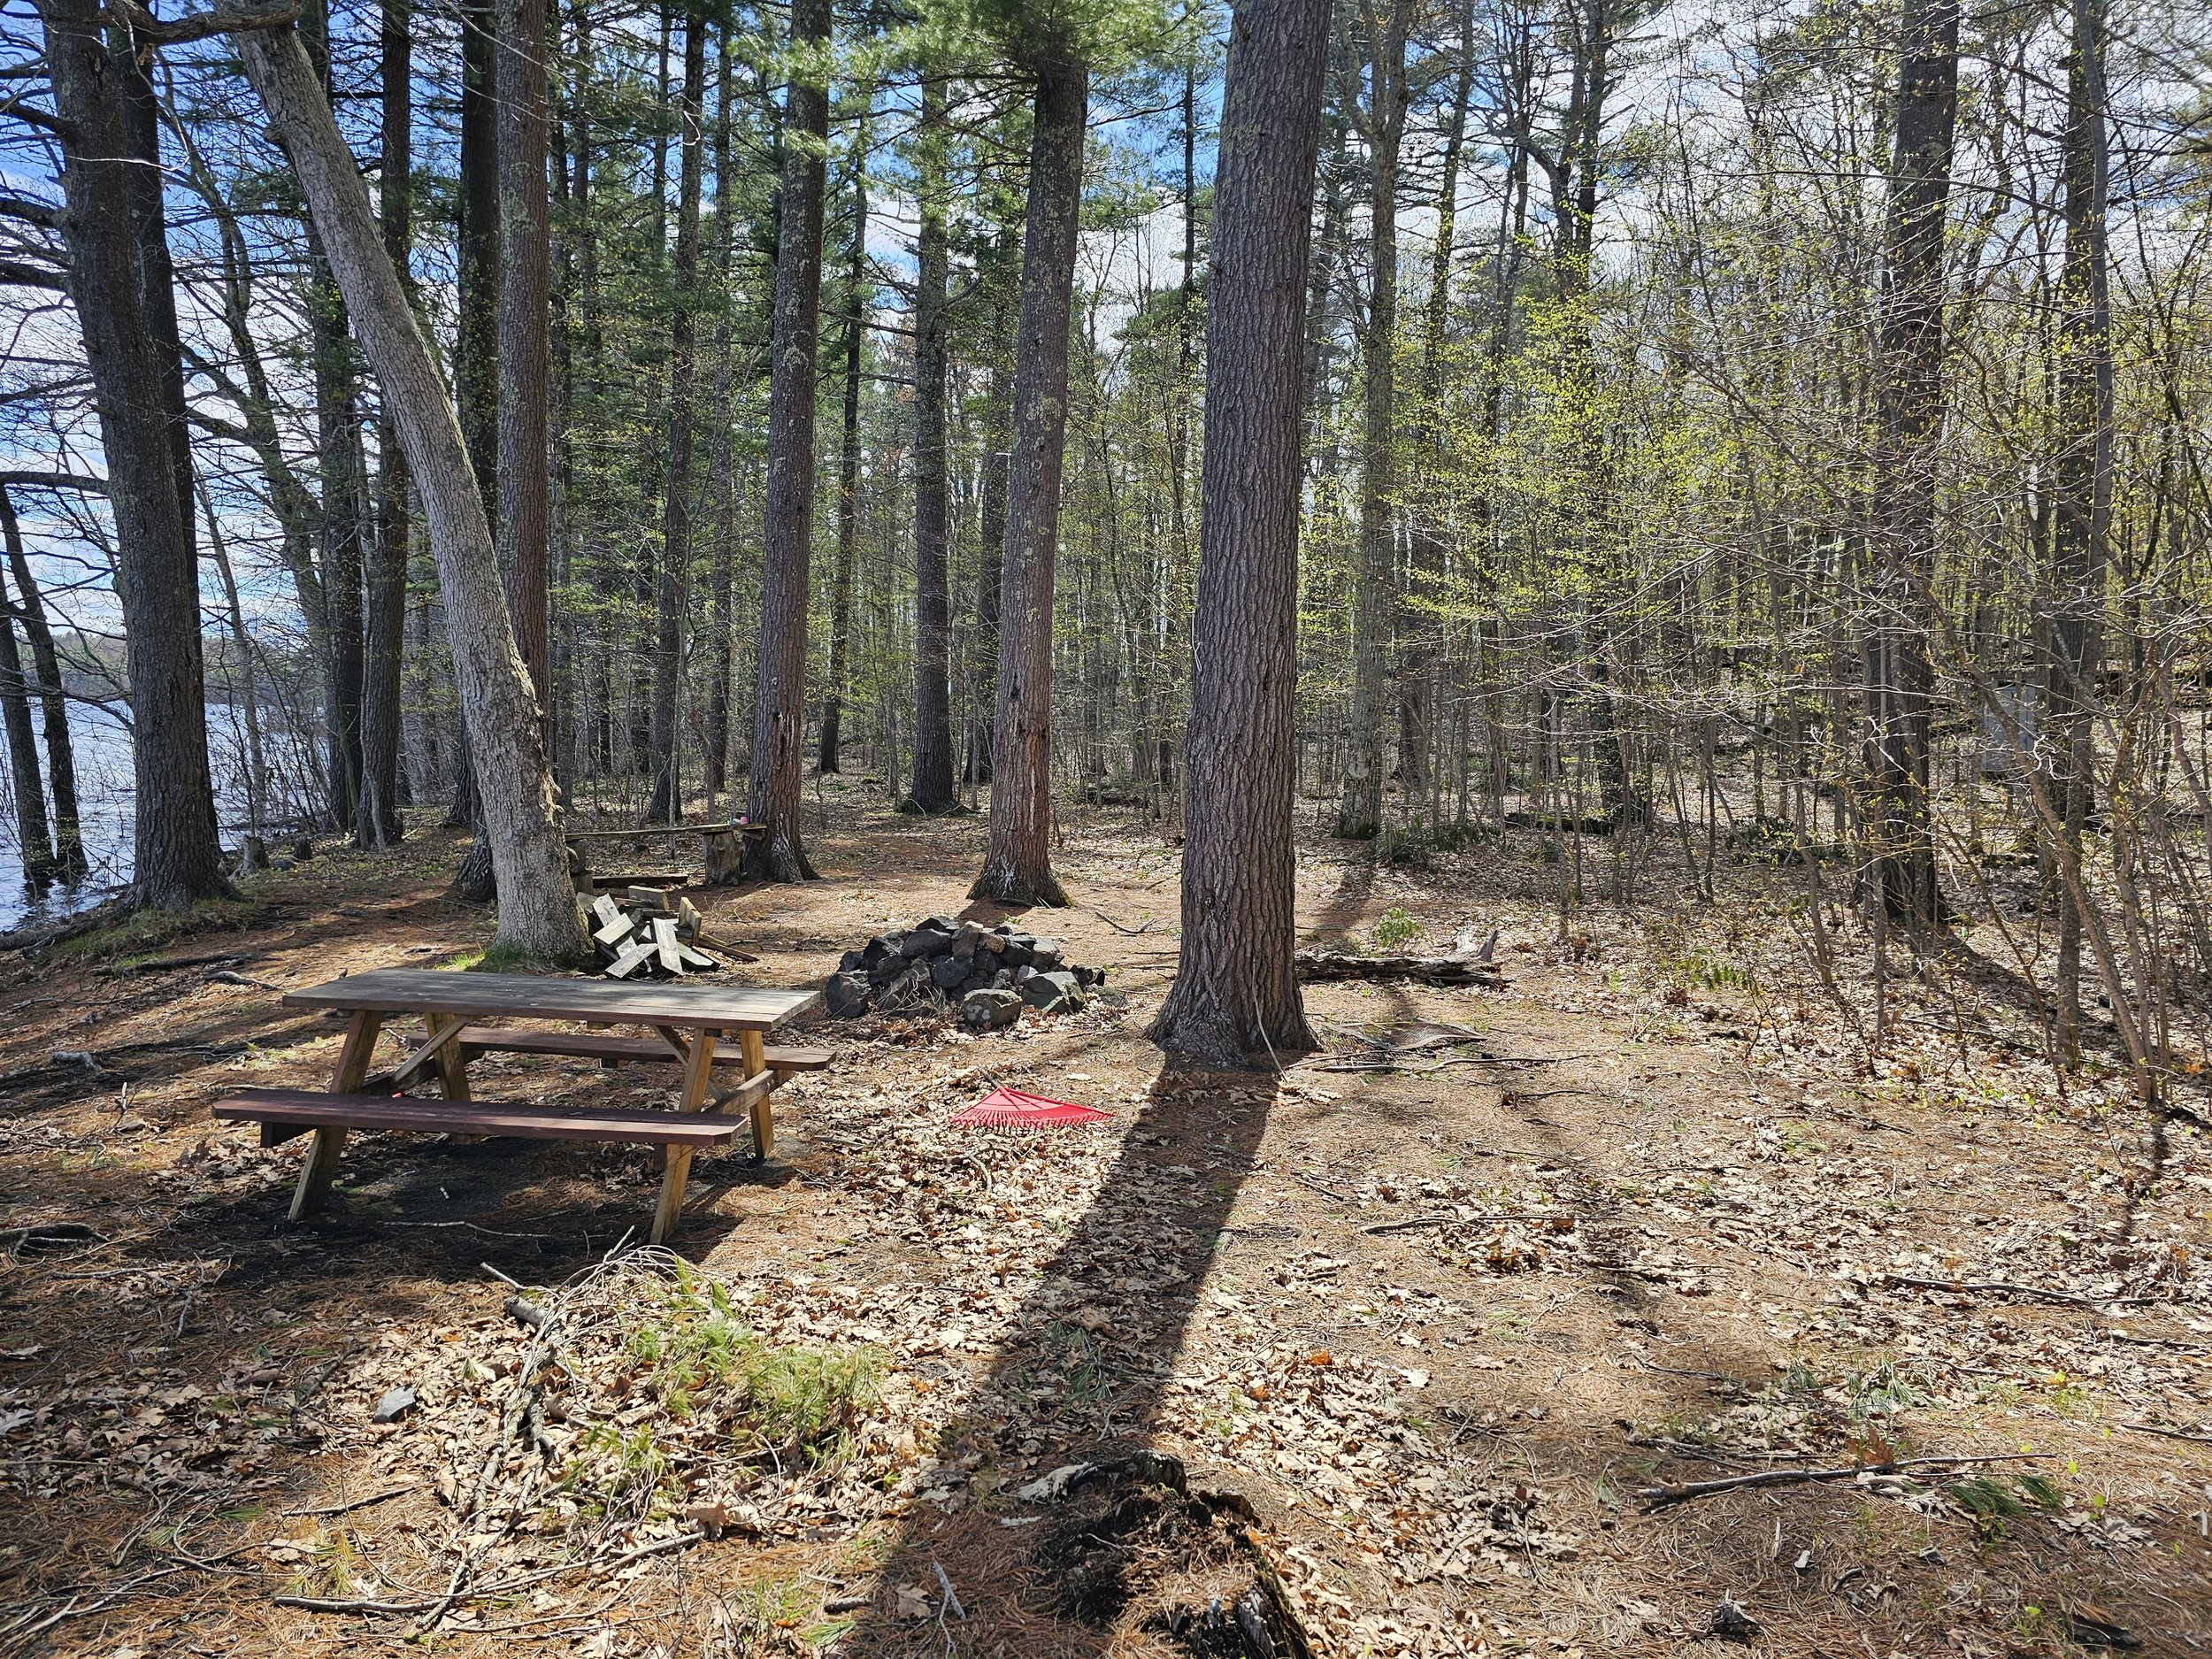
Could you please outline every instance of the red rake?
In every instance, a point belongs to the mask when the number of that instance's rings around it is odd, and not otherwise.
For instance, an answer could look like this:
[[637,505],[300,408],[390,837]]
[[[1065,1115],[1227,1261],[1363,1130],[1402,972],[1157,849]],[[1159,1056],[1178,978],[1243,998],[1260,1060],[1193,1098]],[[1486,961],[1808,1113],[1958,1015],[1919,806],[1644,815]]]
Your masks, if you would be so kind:
[[1092,1122],[1108,1118],[1110,1114],[1094,1108],[1047,1098],[1004,1087],[996,1088],[971,1107],[951,1117],[950,1124],[964,1126],[1040,1127]]

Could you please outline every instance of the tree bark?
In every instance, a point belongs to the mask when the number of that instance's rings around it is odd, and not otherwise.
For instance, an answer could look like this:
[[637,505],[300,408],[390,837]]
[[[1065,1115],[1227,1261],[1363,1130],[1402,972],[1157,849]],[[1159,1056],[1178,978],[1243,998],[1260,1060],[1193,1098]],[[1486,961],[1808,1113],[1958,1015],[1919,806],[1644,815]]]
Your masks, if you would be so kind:
[[88,860],[83,846],[72,737],[58,656],[44,611],[42,592],[28,564],[16,517],[4,490],[0,490],[0,532],[17,595],[17,614],[30,646],[42,710],[49,782],[52,795],[55,873],[63,882],[75,882],[88,873]]
[[586,950],[533,691],[503,598],[488,522],[459,427],[428,345],[382,242],[349,156],[298,37],[289,30],[265,30],[240,37],[242,60],[310,204],[365,353],[399,415],[401,439],[421,499],[444,601],[455,672],[500,902],[495,943],[530,956],[571,961]]
[[1335,834],[1365,840],[1381,833],[1387,664],[1395,557],[1395,363],[1398,247],[1396,210],[1400,155],[1406,116],[1405,59],[1410,0],[1383,0],[1383,11],[1370,13],[1369,100],[1362,124],[1369,151],[1371,293],[1363,342],[1363,388],[1359,549],[1353,603],[1353,680],[1347,764]]
[[1929,646],[1936,536],[1936,488],[1943,410],[1945,222],[1958,101],[1958,0],[1908,0],[1887,204],[1877,398],[1881,495],[1873,617],[1866,649],[1869,783],[1864,822],[1872,898],[1889,920],[1918,933],[1939,926],[1945,916],[1935,871],[1929,797],[1933,680]]
[[1065,54],[1043,53],[1031,65],[1037,77],[1018,314],[1002,606],[990,821],[986,862],[969,895],[1005,904],[1066,904],[1066,895],[1051,870],[1051,683],[1056,559],[1064,441],[1072,283],[1079,221],[1088,83],[1088,66]]
[[[13,787],[23,877],[35,890],[42,890],[57,873],[54,847],[29,707],[28,687],[14,629],[15,607],[6,597],[5,585],[0,582],[0,721],[4,721]],[[4,532],[12,556],[19,542],[19,528],[4,486],[0,488],[0,530]]]
[[655,784],[646,814],[647,822],[680,822],[683,795],[678,762],[678,705],[691,555],[691,496],[693,483],[693,421],[696,365],[695,326],[703,150],[704,17],[695,10],[686,16],[682,88],[679,111],[681,133],[678,214],[671,288],[670,375],[662,548],[657,593],[657,628],[651,733]]
[[537,700],[541,726],[549,739],[550,678],[549,613],[549,204],[547,177],[547,0],[497,0],[494,84],[496,110],[497,276],[496,528],[498,557],[518,643]]
[[116,533],[115,582],[125,626],[134,729],[134,901],[142,907],[187,912],[196,899],[227,893],[217,843],[208,748],[196,572],[177,476],[163,362],[142,309],[123,86],[100,35],[100,11],[94,0],[43,0],[41,6],[56,113],[63,125],[64,232],[69,252],[69,292],[80,321],[95,393]]
[[734,73],[731,30],[726,26],[718,35],[719,89],[714,141],[715,204],[714,289],[719,297],[713,348],[714,376],[710,490],[714,503],[710,625],[710,679],[706,710],[706,752],[703,757],[702,782],[710,803],[726,786],[731,729],[730,697],[734,644],[733,631],[735,525],[734,421],[730,413],[735,392],[736,367],[732,319],[736,300],[732,289],[736,186],[733,150]]
[[[460,8],[462,73],[457,190],[457,328],[453,351],[455,394],[466,453],[487,523],[498,525],[498,292],[500,243],[497,143],[495,19],[490,0],[465,0]],[[477,789],[478,772],[469,753],[471,736],[465,721],[460,735],[461,759],[455,771],[455,795],[445,821],[449,827],[481,827],[482,810]],[[479,901],[490,897],[490,857],[480,834],[457,886]]]
[[942,90],[925,81],[917,137],[918,234],[914,341],[916,434],[914,461],[916,593],[916,736],[910,804],[926,814],[947,811],[956,805],[950,712],[945,384],[947,370],[945,317],[949,256],[941,147]]
[[[2104,118],[2105,0],[2074,0],[2067,119],[2062,154],[2065,242],[2062,266],[2055,401],[2061,447],[2054,466],[2053,588],[2045,695],[2055,810],[2062,822],[2057,857],[2079,871],[2085,823],[2093,807],[2094,769],[2093,707],[2101,645],[2111,495],[2114,391],[2106,228],[2109,165]],[[2072,899],[2078,879],[2062,884],[2055,979],[2057,1048],[2069,1061],[2078,1057],[2084,915]]]
[[[806,649],[816,442],[815,411],[827,121],[827,88],[795,75],[787,96],[780,234],[775,280],[764,538],[763,603],[748,815],[764,833],[746,838],[745,874],[777,882],[813,879],[800,831],[801,776],[804,739]],[[819,48],[830,33],[829,0],[792,0],[792,40],[802,48]]]
[[827,672],[818,741],[818,772],[838,774],[841,768],[841,718],[849,671],[849,631],[856,569],[860,456],[859,426],[867,210],[865,172],[866,141],[864,119],[854,150],[854,232],[846,288],[848,314],[842,348],[841,435],[836,517],[837,538]]
[[[355,845],[365,849],[396,847],[405,833],[400,813],[402,694],[407,577],[411,550],[410,485],[395,416],[388,396],[380,400],[378,432],[379,472],[378,532],[371,548],[367,580],[362,700],[362,787],[354,828]],[[386,252],[406,286],[411,245],[411,0],[382,0],[380,38],[381,150],[379,188],[380,214]]]
[[1207,319],[1207,417],[1202,460],[1201,565],[1193,626],[1194,680],[1186,762],[1187,831],[1181,883],[1182,937],[1179,970],[1148,1035],[1159,1045],[1218,1064],[1240,1064],[1318,1046],[1305,1019],[1295,973],[1294,807],[1298,570],[1307,286],[1322,81],[1329,37],[1330,0],[1242,0],[1233,16],[1221,122]]
[[[353,832],[361,793],[363,764],[364,618],[363,491],[357,443],[358,391],[346,310],[311,219],[306,227],[310,274],[308,304],[319,478],[319,555],[331,661],[327,680],[327,786],[330,813],[338,830]],[[302,12],[300,33],[327,96],[331,88],[326,4],[311,0]]]

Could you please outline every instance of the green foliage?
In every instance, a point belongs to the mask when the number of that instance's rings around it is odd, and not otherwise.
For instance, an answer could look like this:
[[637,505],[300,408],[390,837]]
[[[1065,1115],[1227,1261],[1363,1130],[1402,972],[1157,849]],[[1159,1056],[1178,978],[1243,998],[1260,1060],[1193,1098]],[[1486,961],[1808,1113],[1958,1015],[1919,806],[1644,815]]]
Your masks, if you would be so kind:
[[658,1297],[649,1299],[626,1319],[626,1346],[641,1368],[640,1381],[672,1416],[684,1417],[709,1403],[726,1420],[726,1430],[763,1449],[821,1457],[837,1455],[850,1427],[877,1400],[886,1363],[873,1348],[835,1349],[772,1345],[757,1335],[736,1314],[726,1286],[684,1268]]

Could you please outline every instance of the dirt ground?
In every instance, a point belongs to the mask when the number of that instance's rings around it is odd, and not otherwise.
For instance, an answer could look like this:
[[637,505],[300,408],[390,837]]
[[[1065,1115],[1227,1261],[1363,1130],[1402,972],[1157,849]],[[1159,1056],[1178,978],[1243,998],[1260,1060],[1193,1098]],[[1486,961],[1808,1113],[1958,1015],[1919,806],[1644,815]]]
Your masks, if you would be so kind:
[[[1401,871],[1317,837],[1301,848],[1301,933],[1374,944],[1499,927],[1502,989],[1312,986],[1307,1005],[1327,1050],[1275,1075],[1167,1064],[1142,1034],[1175,965],[1177,856],[1134,812],[1077,810],[1056,856],[1075,908],[1024,921],[1110,978],[1087,1012],[976,1037],[943,1020],[879,1018],[810,1027],[837,1061],[779,1093],[777,1158],[702,1157],[673,1254],[634,1249],[657,1186],[642,1148],[357,1136],[337,1202],[307,1226],[282,1219],[302,1148],[210,1123],[209,1102],[238,1084],[326,1086],[340,1025],[280,1006],[281,990],[365,968],[469,961],[489,919],[443,893],[458,846],[435,831],[383,857],[327,850],[170,937],[133,931],[0,960],[0,1652],[107,1655],[546,1650],[595,1655],[1661,1655],[1718,1642],[1771,1655],[2200,1653],[2212,1644],[2212,1151],[2202,1094],[2157,1114],[2128,1104],[2122,1077],[2050,1073],[2031,1019],[1971,956],[1888,987],[1899,1033],[1869,1065],[1865,987],[1822,987],[1789,900],[1801,879],[1759,863],[1729,867],[1718,905],[1692,904],[1662,864],[1644,872],[1638,911],[1585,906],[1563,927],[1534,841],[1486,844]],[[810,887],[694,893],[755,985],[812,985],[869,934],[934,912],[1002,918],[963,896],[980,857],[981,825],[895,817],[832,785]],[[471,1068],[480,1097],[664,1100],[669,1078],[516,1056]],[[995,1082],[1105,1109],[1102,1125],[1022,1134],[946,1122]],[[1833,1475],[1685,1493],[1690,1484],[1810,1469]]]

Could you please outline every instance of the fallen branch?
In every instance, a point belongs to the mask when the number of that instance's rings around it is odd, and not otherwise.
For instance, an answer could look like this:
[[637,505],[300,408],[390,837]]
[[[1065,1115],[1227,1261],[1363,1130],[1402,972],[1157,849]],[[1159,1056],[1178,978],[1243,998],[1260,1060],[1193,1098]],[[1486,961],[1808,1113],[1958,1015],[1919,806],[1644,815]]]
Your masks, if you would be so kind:
[[1431,1226],[1508,1222],[1532,1222],[1550,1224],[1558,1231],[1556,1224],[1564,1220],[1571,1228],[1574,1219],[1571,1214],[1563,1212],[1556,1214],[1516,1212],[1462,1216],[1427,1216],[1365,1226],[1361,1231],[1367,1234],[1382,1234]]
[[687,1548],[706,1540],[704,1529],[696,1529],[599,1561],[570,1563],[482,1585],[442,1598],[425,1597],[395,1602],[280,1595],[271,1598],[273,1605],[311,1611],[380,1616],[397,1616],[424,1613],[443,1603],[495,1599],[571,1571],[583,1571],[588,1577],[600,1577],[641,1560]]
[[1861,1475],[1893,1473],[1915,1467],[1958,1466],[2036,1459],[2041,1455],[2024,1453],[1985,1455],[1930,1456],[1829,1469],[1771,1470],[1712,1480],[1640,1489],[1637,1495],[1652,1509],[1719,1493],[1768,1486],[1857,1479]]
[[2202,1444],[2212,1444],[2212,1436],[2147,1424],[2127,1422],[2116,1422],[2113,1426],[2157,1436]]
[[1939,1291],[1953,1294],[1987,1293],[2008,1294],[2060,1304],[2091,1307],[2125,1305],[2162,1304],[2187,1300],[2177,1296],[2098,1296],[2063,1292],[2000,1281],[1946,1281],[1892,1274],[1886,1276],[1886,1282],[1893,1286]]
[[1140,935],[1148,931],[1152,925],[1151,919],[1148,918],[1134,928],[1125,926],[1102,911],[1094,909],[1092,913],[1097,916],[1117,933],[1131,936]]
[[409,1483],[392,1487],[368,1496],[332,1504],[286,1511],[286,1516],[293,1517],[323,1517],[342,1514],[373,1506],[420,1489],[419,1483]]

